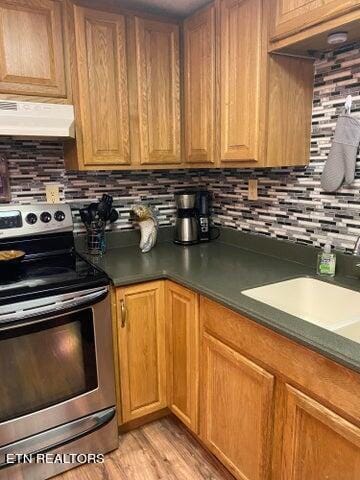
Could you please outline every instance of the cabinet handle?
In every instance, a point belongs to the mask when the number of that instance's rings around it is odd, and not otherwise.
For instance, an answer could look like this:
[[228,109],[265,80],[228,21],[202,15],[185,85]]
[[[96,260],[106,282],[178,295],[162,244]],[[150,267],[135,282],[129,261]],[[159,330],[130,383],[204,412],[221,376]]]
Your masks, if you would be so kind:
[[127,312],[127,311],[124,300],[122,300],[120,301],[121,315],[121,328],[124,328],[126,324]]

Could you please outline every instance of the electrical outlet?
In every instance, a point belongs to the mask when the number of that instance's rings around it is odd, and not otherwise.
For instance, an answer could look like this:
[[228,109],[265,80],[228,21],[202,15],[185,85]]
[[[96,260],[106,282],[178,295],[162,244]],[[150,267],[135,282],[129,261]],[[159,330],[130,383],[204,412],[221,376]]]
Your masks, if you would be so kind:
[[248,184],[248,200],[258,200],[258,180],[256,179],[249,179]]
[[59,185],[55,184],[50,184],[46,185],[46,197],[47,203],[52,203],[52,204],[61,202],[60,201],[60,192]]

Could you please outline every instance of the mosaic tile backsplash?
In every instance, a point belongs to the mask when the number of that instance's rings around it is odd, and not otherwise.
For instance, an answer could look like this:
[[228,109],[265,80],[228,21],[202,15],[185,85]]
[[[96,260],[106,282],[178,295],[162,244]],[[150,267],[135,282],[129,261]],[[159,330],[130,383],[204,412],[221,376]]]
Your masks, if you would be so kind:
[[[220,170],[129,172],[66,172],[64,168],[62,144],[51,142],[23,141],[10,139],[0,139],[0,153],[5,153],[9,161],[12,201],[24,203],[45,201],[45,183],[56,183],[60,185],[62,199],[72,204],[77,232],[83,231],[77,210],[81,206],[100,197],[104,191],[113,195],[120,217],[112,229],[130,229],[134,227],[129,221],[129,210],[133,204],[142,201],[152,204],[157,210],[161,225],[171,225],[175,217],[173,194],[176,190],[191,187],[208,188],[213,194],[213,223],[244,231],[248,231],[317,246],[321,245],[329,238],[338,249],[350,252],[360,231],[360,154],[358,158],[356,178],[354,183],[341,189],[335,194],[326,193],[320,189],[320,176],[329,151],[337,117],[343,107],[345,98],[350,93],[353,97],[353,113],[360,116],[360,43],[327,54],[316,62],[312,131],[310,151],[311,159],[308,168]],[[259,182],[259,198],[256,202],[247,200],[247,183],[249,178],[257,178]]]

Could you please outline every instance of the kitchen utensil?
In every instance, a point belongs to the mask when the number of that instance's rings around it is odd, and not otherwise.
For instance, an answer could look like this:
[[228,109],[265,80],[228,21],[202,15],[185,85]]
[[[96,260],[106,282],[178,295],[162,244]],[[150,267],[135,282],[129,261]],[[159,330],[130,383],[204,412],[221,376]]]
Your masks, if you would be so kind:
[[90,214],[88,210],[89,209],[84,208],[79,210],[80,216],[81,219],[83,223],[87,226],[91,223],[91,219]]
[[111,204],[106,203],[102,201],[101,200],[98,206],[98,212],[99,216],[102,220],[107,221],[109,218],[111,210]]
[[109,218],[110,223],[112,223],[116,221],[119,217],[119,216],[118,212],[114,209],[112,209],[110,213]]
[[111,196],[106,194],[104,194],[98,206],[98,211],[99,217],[105,221],[109,220],[109,218],[112,206],[113,200]]
[[96,203],[92,203],[88,206],[88,210],[90,217],[90,222],[92,222],[96,220],[98,216],[98,204]]
[[109,195],[105,194],[103,194],[101,201],[111,206],[113,202],[113,197]]

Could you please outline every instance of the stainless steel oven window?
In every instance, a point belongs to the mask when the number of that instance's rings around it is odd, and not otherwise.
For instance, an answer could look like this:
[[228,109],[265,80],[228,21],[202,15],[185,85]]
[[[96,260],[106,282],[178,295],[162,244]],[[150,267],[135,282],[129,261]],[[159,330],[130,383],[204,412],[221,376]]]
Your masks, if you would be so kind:
[[55,318],[0,332],[0,423],[49,407],[98,388],[94,326],[92,307],[76,312],[65,314]]

